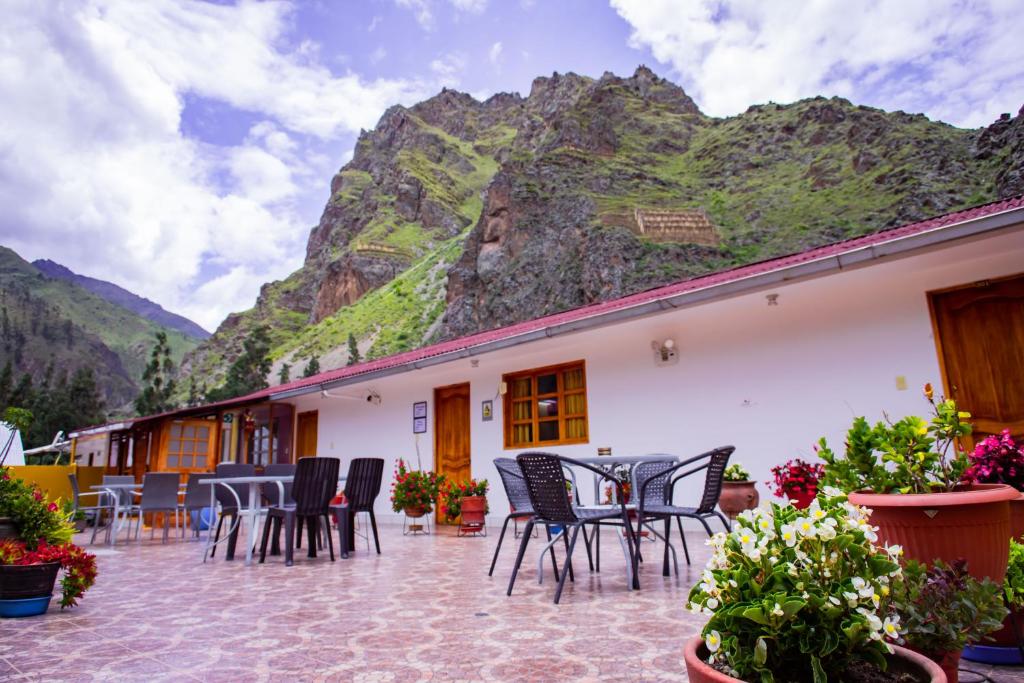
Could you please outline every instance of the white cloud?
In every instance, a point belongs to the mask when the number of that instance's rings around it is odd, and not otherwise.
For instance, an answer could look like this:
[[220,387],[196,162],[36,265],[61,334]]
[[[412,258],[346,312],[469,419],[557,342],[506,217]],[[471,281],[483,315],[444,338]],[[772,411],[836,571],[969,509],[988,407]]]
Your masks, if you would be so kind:
[[431,61],[430,66],[431,70],[442,85],[452,87],[458,85],[460,79],[460,75],[464,70],[466,66],[466,58],[464,54],[460,52],[453,52],[441,56]]
[[[395,0],[397,5],[413,12],[418,24],[426,31],[433,31],[436,27],[436,0]],[[463,14],[482,14],[488,5],[488,0],[447,0],[456,12],[456,16]]]
[[1016,111],[1024,84],[1024,73],[1019,60],[1019,41],[1024,32],[1024,14],[1013,0],[964,0],[953,3],[935,3],[928,0],[871,0],[861,3],[826,0],[807,2],[767,3],[756,0],[674,2],[670,0],[611,0],[611,5],[633,27],[630,46],[650,49],[656,59],[671,66],[678,78],[707,114],[732,116],[751,104],[769,101],[787,102],[814,95],[839,95],[884,108],[920,112],[962,126],[980,126],[991,122],[1003,111]]
[[[403,80],[366,80],[353,73],[336,76],[320,63],[317,44],[306,41],[288,49],[289,8],[281,3],[243,3],[231,6],[161,0],[48,3],[20,0],[6,12],[0,31],[0,199],[0,241],[28,258],[50,257],[88,275],[113,281],[213,329],[227,312],[251,307],[260,283],[285,276],[301,263],[311,218],[300,217],[319,209],[342,149],[331,158],[323,150],[337,148],[361,128],[371,128],[388,105],[418,101],[434,86]],[[187,102],[205,101],[259,115],[242,142],[228,146],[210,145],[182,132],[182,115]]]
[[486,8],[489,0],[450,0],[450,2],[457,10],[470,13],[479,14],[483,12]]
[[367,27],[367,32],[373,32],[380,24],[382,20],[382,17],[376,14],[372,19],[370,23]]
[[384,59],[385,59],[388,53],[386,49],[382,46],[378,46],[371,54],[369,58],[370,62],[375,65],[379,63]]
[[493,43],[488,53],[488,58],[492,65],[497,65],[498,62],[502,53],[503,46],[501,41]]

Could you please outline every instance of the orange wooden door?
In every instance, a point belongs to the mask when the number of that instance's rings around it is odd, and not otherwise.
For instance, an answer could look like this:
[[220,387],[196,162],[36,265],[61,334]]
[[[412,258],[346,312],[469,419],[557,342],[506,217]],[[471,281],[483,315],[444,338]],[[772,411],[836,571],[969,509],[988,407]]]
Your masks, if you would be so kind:
[[298,413],[297,421],[296,461],[300,457],[317,456],[317,450],[318,411],[312,411]]
[[[435,471],[446,476],[449,481],[460,483],[468,481],[471,477],[470,426],[470,385],[466,383],[435,389],[434,396],[435,427],[434,432]],[[438,521],[443,521],[439,514]]]
[[961,408],[971,413],[974,431],[968,446],[990,434],[996,434],[1008,428],[1015,437],[1024,436],[1024,341],[1024,274],[1009,278],[982,282],[948,291],[932,293],[930,297],[947,395],[955,399]]

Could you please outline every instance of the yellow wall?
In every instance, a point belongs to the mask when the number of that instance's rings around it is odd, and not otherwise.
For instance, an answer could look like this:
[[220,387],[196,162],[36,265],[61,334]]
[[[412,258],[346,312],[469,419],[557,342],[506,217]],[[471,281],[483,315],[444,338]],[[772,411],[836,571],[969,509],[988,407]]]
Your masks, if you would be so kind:
[[85,467],[72,465],[66,466],[58,465],[56,466],[12,466],[8,468],[12,477],[19,478],[39,486],[49,500],[71,500],[72,493],[68,477],[69,473],[77,473],[80,492],[89,492],[91,486],[102,482],[103,467]]

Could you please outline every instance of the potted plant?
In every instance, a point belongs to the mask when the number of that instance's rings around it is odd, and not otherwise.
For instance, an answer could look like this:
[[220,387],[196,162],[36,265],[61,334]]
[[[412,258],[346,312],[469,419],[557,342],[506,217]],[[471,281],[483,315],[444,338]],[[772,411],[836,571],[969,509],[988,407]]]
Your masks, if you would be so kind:
[[463,523],[467,522],[465,514],[472,515],[468,523],[483,525],[483,517],[489,510],[486,499],[489,485],[486,479],[482,480],[470,479],[470,481],[457,484],[449,482],[442,489],[440,512],[449,523],[454,523],[460,516],[464,516]]
[[93,583],[96,575],[95,557],[70,542],[74,532],[72,505],[47,502],[40,491],[21,480],[11,476],[7,468],[0,467],[0,514],[11,519],[18,536],[0,541],[0,616],[31,616],[47,612],[58,572],[63,570],[61,608],[72,606]]
[[684,656],[690,683],[741,681],[768,683],[844,681],[900,681],[895,672],[912,672],[918,681],[945,682],[941,669],[924,657],[891,644],[901,632],[900,618],[890,613],[891,587],[901,579],[898,547],[882,548],[874,544],[874,530],[868,523],[868,511],[847,502],[845,495],[821,494],[804,512],[790,503],[740,512],[735,530],[711,538],[712,555],[699,583],[689,593],[690,610],[710,617],[701,634],[688,642]]
[[991,435],[978,442],[969,457],[970,465],[965,473],[964,479],[978,483],[993,484],[1006,484],[1018,491],[1018,496],[1010,501],[1011,538],[1019,539],[1024,535],[1024,480],[1024,449],[1013,440],[1008,429],[1003,431],[999,436]]
[[723,512],[731,519],[735,518],[740,512],[757,507],[759,503],[759,495],[756,489],[756,484],[740,463],[733,463],[726,468],[723,475],[723,483],[718,505]]
[[957,683],[961,652],[965,646],[977,643],[999,628],[1007,612],[1003,602],[1001,586],[988,579],[979,580],[971,576],[964,561],[960,560],[949,565],[938,559],[931,567],[910,559],[903,567],[903,580],[892,584],[893,608],[899,615],[903,629],[902,636],[907,647],[926,656],[940,665],[950,683]]
[[445,479],[431,471],[409,470],[403,460],[399,459],[395,473],[391,496],[392,508],[395,512],[404,512],[408,517],[417,518],[432,512],[433,506],[438,500],[440,489]]
[[934,400],[930,384],[925,386],[925,395],[932,409],[931,420],[911,415],[894,422],[887,418],[872,426],[862,417],[856,418],[847,436],[845,453],[841,456],[830,449],[824,438],[819,441],[820,455],[826,462],[823,482],[850,492],[850,501],[873,510],[871,520],[879,529],[878,535],[881,542],[902,544],[908,558],[930,563],[936,558],[951,563],[961,557],[968,562],[968,569],[977,578],[988,577],[1001,584],[1005,573],[1009,547],[1009,501],[1018,497],[1017,490],[1004,484],[976,484],[962,482],[970,463],[966,455],[956,447],[956,440],[971,433],[970,413],[959,411],[953,400]]
[[1018,645],[1019,640],[1024,637],[1024,544],[1011,540],[1008,566],[1003,585],[1003,597],[1010,612],[1003,621],[1002,628],[992,634],[992,643],[969,645],[964,649],[963,657],[968,660],[996,664],[1024,664]]
[[823,473],[823,465],[819,463],[810,463],[797,458],[772,468],[773,480],[767,482],[775,496],[792,501],[797,509],[806,509],[817,494],[818,485]]

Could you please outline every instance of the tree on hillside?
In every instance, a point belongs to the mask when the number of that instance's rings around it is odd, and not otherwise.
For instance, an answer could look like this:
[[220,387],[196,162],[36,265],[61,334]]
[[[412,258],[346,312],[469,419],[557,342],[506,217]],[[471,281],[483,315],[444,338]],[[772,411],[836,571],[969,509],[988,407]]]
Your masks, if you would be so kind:
[[187,407],[194,407],[199,405],[202,399],[202,395],[199,388],[196,383],[194,375],[189,378],[189,387],[187,401]]
[[319,373],[320,371],[319,356],[311,356],[303,370],[302,378],[307,378]]
[[175,404],[172,397],[177,384],[173,378],[175,366],[171,358],[171,352],[166,333],[161,331],[156,333],[156,342],[151,352],[150,360],[145,369],[142,379],[144,386],[141,393],[136,399],[134,404],[137,414],[141,416],[163,413],[174,408]]
[[0,373],[0,412],[8,405],[14,389],[13,380],[13,368],[10,360],[8,360]]
[[348,344],[349,357],[347,365],[352,365],[358,363],[362,360],[354,334],[350,332],[348,336],[347,344]]
[[272,363],[269,358],[270,342],[268,331],[264,325],[255,329],[243,343],[243,352],[230,366],[224,384],[210,392],[206,397],[211,401],[217,401],[244,395],[268,387],[267,378]]
[[290,382],[290,374],[291,364],[284,363],[281,367],[278,374],[278,378],[279,384],[284,384]]
[[76,428],[102,423],[106,419],[104,402],[93,369],[86,367],[78,368],[69,381],[66,371],[56,374],[52,364],[47,369],[39,386],[33,388],[30,377],[26,386],[19,382],[21,395],[31,396],[29,401],[18,406],[30,410],[34,418],[30,429],[23,435],[26,448],[30,448],[50,444],[57,433],[62,431],[66,434]]

